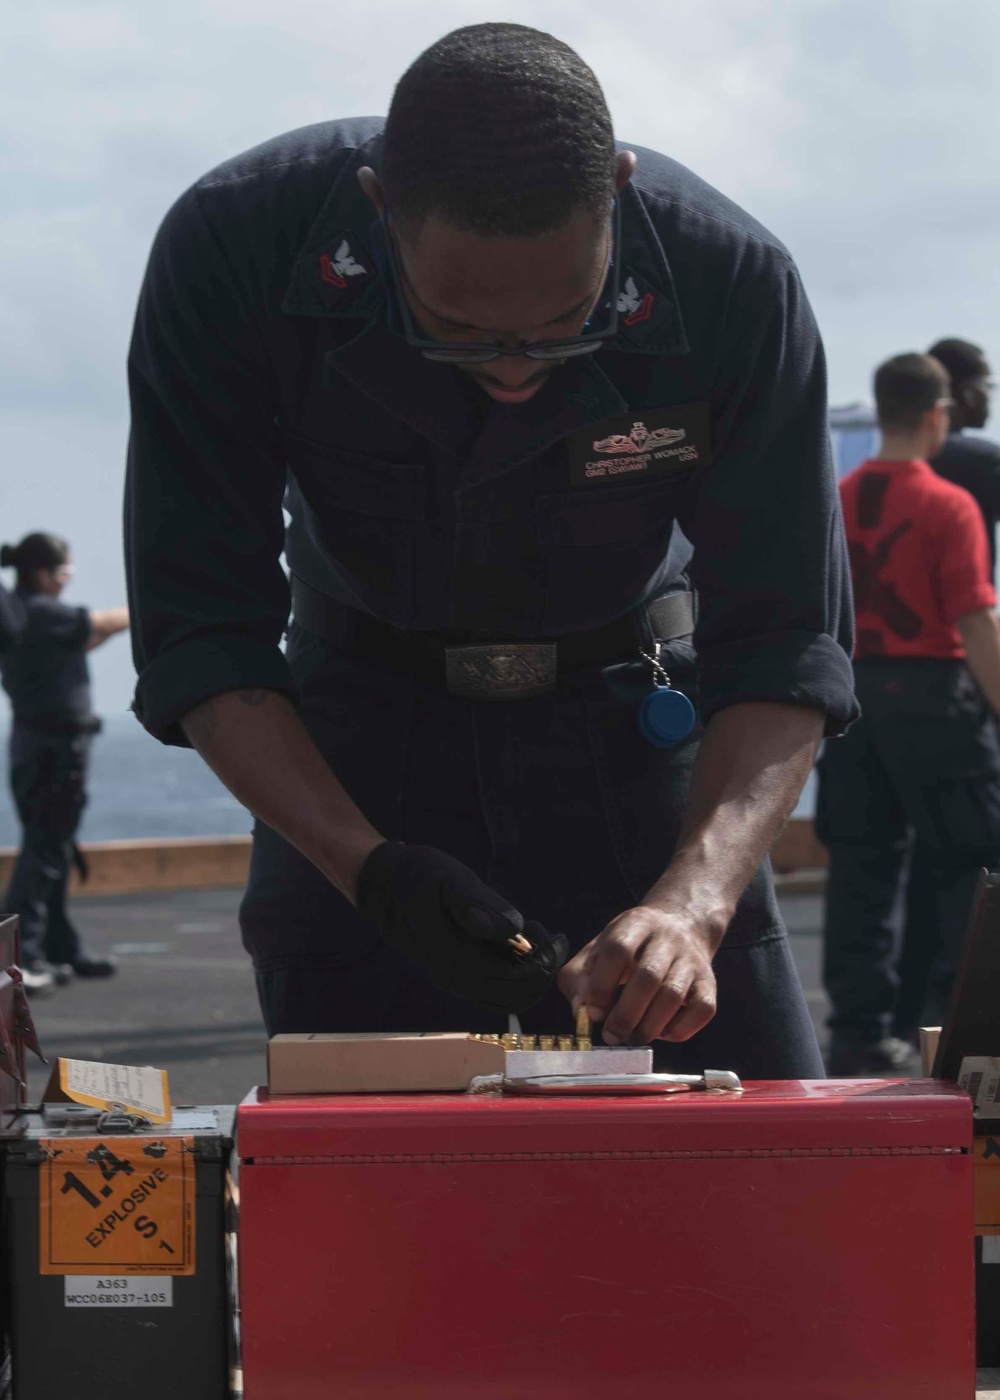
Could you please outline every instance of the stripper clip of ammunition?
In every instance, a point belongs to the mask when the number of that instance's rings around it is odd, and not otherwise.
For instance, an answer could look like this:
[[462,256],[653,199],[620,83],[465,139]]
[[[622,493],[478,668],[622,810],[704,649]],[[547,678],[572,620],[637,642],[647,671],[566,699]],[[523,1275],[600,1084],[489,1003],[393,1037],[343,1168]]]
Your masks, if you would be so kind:
[[[498,1044],[508,1051],[589,1051],[593,1049],[593,1044],[589,1035],[563,1036],[517,1034],[512,1032],[501,1034],[470,1033],[470,1039],[483,1043]],[[589,1019],[586,1024],[589,1030]]]

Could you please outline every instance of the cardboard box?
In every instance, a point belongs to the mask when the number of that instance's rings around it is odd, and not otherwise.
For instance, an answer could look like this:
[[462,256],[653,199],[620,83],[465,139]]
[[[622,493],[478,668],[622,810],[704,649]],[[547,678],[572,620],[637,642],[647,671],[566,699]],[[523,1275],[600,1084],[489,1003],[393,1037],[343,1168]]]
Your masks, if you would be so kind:
[[941,1027],[920,1027],[919,1032],[922,1077],[928,1078],[933,1077],[933,1069],[937,1054],[941,1033]]
[[474,1076],[504,1073],[505,1051],[501,1045],[474,1040],[466,1033],[430,1034],[314,1034],[277,1034],[268,1044],[268,1087],[271,1095],[291,1095],[466,1090]]

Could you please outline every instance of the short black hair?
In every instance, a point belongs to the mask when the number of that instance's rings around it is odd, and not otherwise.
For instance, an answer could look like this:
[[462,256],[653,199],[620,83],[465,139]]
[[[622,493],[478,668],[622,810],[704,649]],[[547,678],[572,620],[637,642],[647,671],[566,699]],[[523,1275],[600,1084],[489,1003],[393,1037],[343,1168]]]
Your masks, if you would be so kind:
[[442,38],[417,58],[395,88],[384,132],[380,177],[390,214],[400,224],[416,229],[432,211],[457,229],[489,236],[531,237],[562,227],[578,209],[609,210],[614,193],[616,158],[611,118],[600,86],[592,71],[572,49],[550,35],[518,24],[490,23],[459,28]]
[[884,430],[912,430],[918,427],[921,416],[944,398],[949,397],[951,385],[948,373],[943,364],[931,356],[914,352],[895,356],[881,365],[874,375],[874,389],[879,425]]
[[5,544],[0,547],[0,567],[12,567],[16,569],[18,588],[28,586],[34,573],[39,570],[54,569],[66,563],[70,552],[68,543],[59,537],[41,532],[33,532],[24,537],[16,546]]
[[953,385],[957,386],[988,375],[990,371],[989,363],[982,348],[962,339],[956,338],[947,338],[937,341],[927,353],[944,365],[950,376]]

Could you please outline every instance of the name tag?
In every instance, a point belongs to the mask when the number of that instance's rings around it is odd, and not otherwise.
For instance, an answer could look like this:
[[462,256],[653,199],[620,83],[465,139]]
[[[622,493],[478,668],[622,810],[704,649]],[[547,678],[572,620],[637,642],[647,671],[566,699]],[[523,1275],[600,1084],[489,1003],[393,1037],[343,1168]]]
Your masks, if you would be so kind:
[[632,480],[674,473],[711,463],[711,430],[708,403],[693,403],[652,409],[643,409],[597,422],[567,438],[571,485],[576,486],[616,479]]

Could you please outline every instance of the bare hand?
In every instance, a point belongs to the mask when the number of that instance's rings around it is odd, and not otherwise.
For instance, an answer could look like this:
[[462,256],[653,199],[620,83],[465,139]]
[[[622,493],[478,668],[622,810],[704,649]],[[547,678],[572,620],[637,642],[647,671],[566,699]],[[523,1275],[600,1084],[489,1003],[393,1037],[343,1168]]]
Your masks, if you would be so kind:
[[603,1039],[608,1044],[630,1043],[647,1044],[655,1040],[686,1041],[713,1018],[716,1008],[716,983],[711,964],[711,942],[692,928],[692,919],[681,914],[643,905],[624,912],[562,968],[557,984],[576,1010],[585,1005],[594,1021],[604,1021]]

